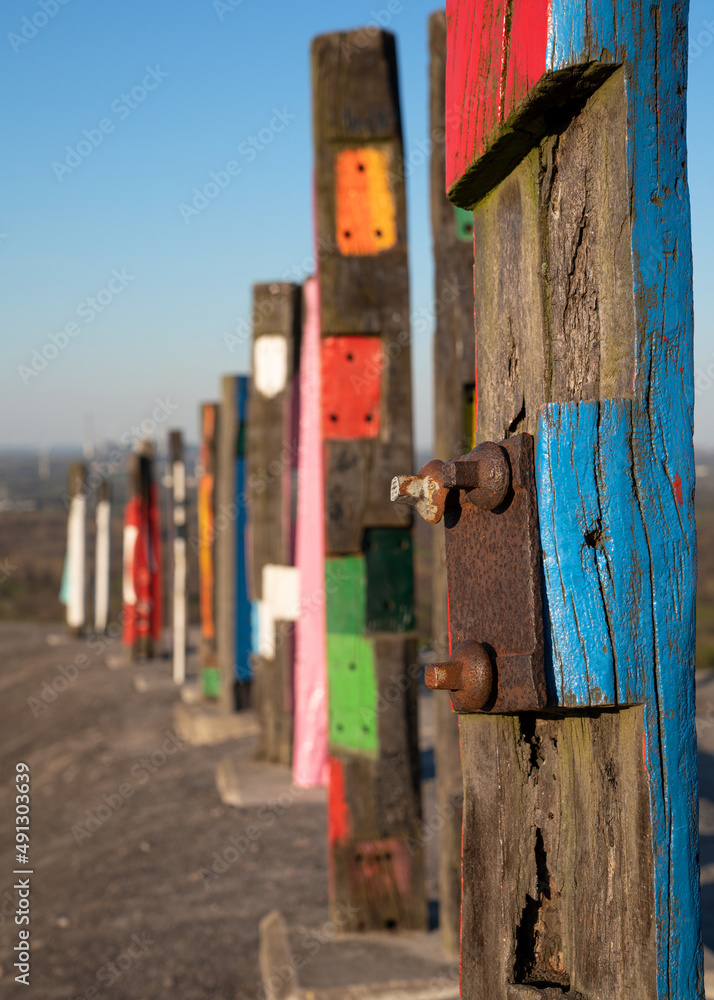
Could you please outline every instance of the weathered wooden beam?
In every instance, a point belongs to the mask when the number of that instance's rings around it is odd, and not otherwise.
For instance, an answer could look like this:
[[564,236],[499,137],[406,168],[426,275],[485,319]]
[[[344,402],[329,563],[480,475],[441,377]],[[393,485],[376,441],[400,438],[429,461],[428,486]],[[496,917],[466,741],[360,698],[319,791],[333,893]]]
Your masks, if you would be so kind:
[[217,445],[216,505],[215,530],[217,656],[221,676],[220,703],[225,711],[231,712],[249,706],[251,679],[250,652],[251,612],[248,591],[246,548],[246,506],[245,497],[246,475],[246,434],[248,377],[228,375],[221,379],[221,398]]
[[[422,928],[426,920],[421,845],[418,841],[420,806],[416,713],[415,656],[410,512],[389,503],[389,485],[395,464],[412,461],[409,311],[405,192],[396,54],[393,36],[380,30],[326,34],[314,40],[312,48],[317,245],[332,248],[322,255],[318,276],[321,346],[324,471],[330,769],[329,801],[330,899],[334,912],[356,907],[347,929]],[[392,562],[394,571],[384,591],[384,566]]]
[[478,442],[534,433],[544,601],[546,710],[509,715],[467,714],[459,718],[465,789],[463,859],[462,997],[500,1000],[562,992],[575,997],[695,998],[702,992],[693,667],[695,579],[691,258],[685,139],[688,3],[658,5],[612,0],[567,4],[558,0],[448,0],[447,104],[462,109],[447,125],[446,176],[451,199],[474,213]]
[[[431,217],[435,273],[434,302],[435,330],[433,349],[434,394],[434,453],[443,460],[470,451],[475,443],[475,339],[473,317],[473,215],[451,204],[445,194],[445,142],[446,16],[442,10],[431,15],[429,22],[430,67],[431,189]],[[434,691],[436,729],[435,754],[438,808],[440,823],[439,920],[444,950],[451,955],[459,952],[461,903],[461,833],[463,792],[457,718],[452,711],[448,692]],[[450,654],[445,553],[443,526],[434,530],[432,577],[432,626],[434,650],[439,660],[446,660]]]
[[295,565],[295,512],[293,508],[293,485],[297,469],[299,408],[299,369],[301,326],[301,291],[298,285],[287,283],[256,284],[253,289],[253,363],[248,406],[247,453],[251,551],[251,591],[258,644],[254,652],[254,701],[261,729],[257,752],[260,759],[290,764],[292,755],[293,713],[294,622],[297,616],[298,588]]
[[186,472],[182,431],[174,430],[169,433],[169,455],[171,486],[171,514],[173,526],[172,603],[172,639],[173,679],[176,684],[183,684],[186,675],[187,627],[187,597],[186,593],[187,559],[186,543],[187,539]]
[[199,657],[203,695],[214,700],[219,697],[221,687],[218,663],[216,632],[215,577],[216,456],[219,414],[219,403],[209,402],[200,405],[200,421],[201,435],[199,451],[197,512],[198,532],[196,541],[199,570],[199,606],[201,631]]

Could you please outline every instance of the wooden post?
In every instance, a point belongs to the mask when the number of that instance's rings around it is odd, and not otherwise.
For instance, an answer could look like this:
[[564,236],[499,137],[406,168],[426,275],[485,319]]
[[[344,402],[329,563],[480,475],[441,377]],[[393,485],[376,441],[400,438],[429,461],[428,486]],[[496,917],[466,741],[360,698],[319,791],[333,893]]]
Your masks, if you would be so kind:
[[202,691],[205,697],[215,699],[220,696],[221,687],[217,651],[215,617],[215,484],[216,456],[219,410],[218,403],[201,403],[200,412],[201,438],[199,451],[197,517],[198,523],[197,545],[199,569],[199,596],[201,633],[199,657]]
[[183,684],[186,675],[187,623],[186,583],[187,556],[186,547],[186,474],[183,445],[183,436],[181,430],[172,430],[169,434],[169,456],[172,497],[173,547],[172,582],[172,616],[173,634],[172,639],[173,679],[176,684]]
[[123,568],[123,644],[128,647],[133,658],[152,658],[161,636],[161,544],[159,515],[158,492],[153,480],[153,444],[144,441],[136,451],[127,457],[127,502],[125,506]]
[[368,29],[317,37],[312,48],[317,240],[322,249],[319,273],[324,458],[330,769],[329,799],[330,903],[345,930],[424,928],[426,921],[422,850],[418,837],[421,811],[416,718],[416,683],[410,512],[389,503],[389,483],[395,464],[412,461],[408,272],[403,158],[395,44],[391,33]]
[[[444,11],[436,11],[429,19],[430,68],[431,188],[431,216],[435,271],[435,332],[433,350],[434,394],[434,454],[443,459],[470,451],[475,443],[475,339],[473,317],[473,215],[449,203],[445,193],[445,131],[446,19]],[[457,717],[451,710],[449,693],[435,690],[435,755],[439,828],[439,922],[444,950],[450,956],[459,952],[461,904],[461,836],[463,793]],[[438,659],[445,660],[449,656],[446,569],[443,527],[433,532],[432,605],[433,646]]]
[[110,489],[109,483],[105,480],[100,484],[98,501],[96,511],[95,570],[94,631],[99,634],[104,633],[107,627],[109,614],[111,575],[110,568],[111,524],[111,512]]
[[[460,715],[460,733],[464,775],[462,995],[466,1000],[561,996],[692,1000],[702,995],[693,656],[695,577],[691,258],[685,139],[688,3],[591,2],[448,0],[447,109],[457,103],[462,113],[447,125],[446,175],[450,199],[474,213],[478,442],[507,440],[525,456],[534,437],[544,608],[520,629],[518,607],[505,626],[499,614],[516,586],[505,560],[465,572],[471,555],[448,547],[460,530],[456,510],[495,533],[517,505],[471,515],[465,490],[446,519],[452,641],[490,642],[496,702],[517,695],[489,627],[506,628],[529,649],[518,662],[543,663],[543,709]],[[454,609],[462,590],[490,582],[479,634]],[[517,493],[527,491],[528,461],[510,471]],[[459,480],[456,465],[444,481]],[[450,665],[441,674],[454,686]]]
[[228,376],[221,378],[221,403],[217,445],[216,507],[216,617],[218,662],[221,675],[220,703],[224,710],[230,712],[250,706],[251,669],[250,664],[251,614],[248,596],[246,552],[246,468],[245,449],[248,383],[247,376]]
[[86,469],[83,463],[72,463],[69,468],[69,495],[70,499],[68,519],[67,550],[65,576],[62,595],[66,608],[66,622],[69,633],[74,636],[81,634],[86,621]]
[[248,435],[251,559],[251,593],[256,626],[255,671],[255,704],[260,723],[260,736],[257,751],[258,758],[290,765],[292,756],[293,712],[294,622],[297,618],[298,586],[294,564],[295,512],[293,506],[294,481],[297,468],[297,445],[299,402],[298,383],[301,327],[301,294],[299,286],[287,283],[256,284],[253,289],[253,362],[249,402]]

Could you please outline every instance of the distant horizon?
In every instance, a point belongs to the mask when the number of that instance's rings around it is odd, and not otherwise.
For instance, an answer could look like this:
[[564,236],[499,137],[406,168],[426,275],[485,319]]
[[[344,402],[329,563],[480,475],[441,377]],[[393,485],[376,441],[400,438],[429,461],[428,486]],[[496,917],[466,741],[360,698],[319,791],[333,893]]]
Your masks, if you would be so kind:
[[[377,22],[396,36],[406,164],[415,441],[420,452],[432,449],[434,295],[429,180],[428,17],[439,5],[430,0],[400,0],[381,7],[345,0],[338,6],[323,0],[298,8],[286,2],[221,4],[200,0],[177,13],[170,0],[107,0],[101,5],[62,4],[35,32],[21,29],[37,6],[5,5],[0,12],[0,44],[7,48],[0,66],[0,87],[13,98],[3,107],[1,181],[7,196],[0,217],[0,286],[4,293],[6,334],[0,344],[0,425],[4,446],[38,448],[58,437],[57,448],[82,447],[86,414],[93,414],[94,438],[116,440],[150,415],[158,399],[173,399],[177,411],[168,419],[194,443],[198,439],[198,403],[218,397],[220,376],[249,369],[251,285],[271,280],[303,281],[313,270],[310,42],[316,35]],[[714,143],[710,96],[714,88],[714,25],[708,0],[692,0],[690,18],[688,141],[694,261],[696,445],[714,449],[714,206],[710,191]],[[227,163],[241,167],[229,176]],[[28,374],[34,357],[39,370]]]

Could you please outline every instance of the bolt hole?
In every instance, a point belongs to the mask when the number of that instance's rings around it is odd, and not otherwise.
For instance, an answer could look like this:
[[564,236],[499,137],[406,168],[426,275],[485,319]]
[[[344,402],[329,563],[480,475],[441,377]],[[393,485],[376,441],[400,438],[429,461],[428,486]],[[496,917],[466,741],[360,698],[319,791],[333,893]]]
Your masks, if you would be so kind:
[[355,860],[357,863],[361,863],[363,859],[362,855],[359,853],[355,855]]
[[365,726],[363,726],[362,729],[362,731],[366,734],[370,732],[369,727]]
[[363,172],[365,171],[365,167],[363,163],[359,162],[361,163],[358,163],[358,171]]
[[349,665],[349,669],[351,670],[355,670],[356,668],[356,664],[354,663],[350,663]]
[[371,422],[373,418],[372,414],[371,413],[367,413],[365,417],[366,422]]
[[398,923],[393,919],[389,919],[385,921],[385,928],[391,930],[396,929]]
[[343,732],[343,724],[338,723],[336,726],[336,729],[341,732],[342,730]]
[[345,238],[350,238],[351,236],[351,231],[347,230],[345,230],[343,234]]
[[352,353],[347,353],[346,357],[348,361],[352,361],[354,358]]
[[376,229],[378,230],[375,230],[375,235],[377,238],[381,238],[382,236],[382,232],[380,229]]
[[338,421],[338,417],[337,415],[333,413],[334,414],[330,414],[330,421],[334,423]]
[[386,852],[384,856],[384,860],[389,861],[393,860],[392,859],[392,856],[390,852]]
[[591,548],[596,548],[601,543],[602,537],[602,532],[600,528],[596,528],[585,532],[584,539],[587,546]]

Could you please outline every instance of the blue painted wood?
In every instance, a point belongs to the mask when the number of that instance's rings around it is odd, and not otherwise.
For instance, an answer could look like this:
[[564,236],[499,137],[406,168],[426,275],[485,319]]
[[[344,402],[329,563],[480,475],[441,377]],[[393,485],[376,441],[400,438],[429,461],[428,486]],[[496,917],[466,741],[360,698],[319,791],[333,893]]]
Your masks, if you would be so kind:
[[694,612],[696,573],[693,491],[692,409],[693,405],[691,251],[684,134],[688,3],[650,4],[606,0],[553,0],[548,55],[549,70],[603,56],[624,63],[629,107],[628,159],[632,204],[632,238],[637,329],[634,399],[548,405],[540,414],[537,445],[537,476],[554,676],[559,704],[585,706],[606,702],[644,703],[655,874],[658,998],[688,998],[702,995],[698,868],[696,745],[694,722]]
[[[235,615],[236,619],[235,636],[235,675],[237,680],[245,682],[251,679],[250,655],[252,644],[252,611],[248,585],[246,532],[247,526],[246,503],[238,503],[235,537],[236,544],[235,557],[236,576],[235,597]],[[246,496],[246,467],[245,444],[249,379],[246,375],[235,378],[236,390],[236,409],[239,423],[235,464],[235,495],[240,498]]]

